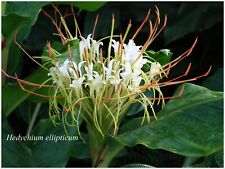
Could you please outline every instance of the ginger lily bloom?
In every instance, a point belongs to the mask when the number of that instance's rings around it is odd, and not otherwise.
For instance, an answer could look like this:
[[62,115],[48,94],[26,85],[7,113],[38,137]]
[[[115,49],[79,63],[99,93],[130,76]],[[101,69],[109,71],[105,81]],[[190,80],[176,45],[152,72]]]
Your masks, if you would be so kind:
[[[77,126],[80,117],[85,121],[90,137],[96,137],[100,145],[107,135],[113,136],[118,133],[120,125],[126,114],[128,109],[132,103],[138,102],[142,104],[144,108],[144,113],[142,123],[146,120],[150,123],[150,111],[157,118],[153,107],[156,101],[161,102],[164,106],[164,100],[173,97],[164,97],[160,89],[161,87],[195,80],[208,75],[210,69],[203,75],[191,79],[179,80],[188,74],[191,64],[188,67],[185,73],[173,79],[162,82],[159,81],[169,76],[170,69],[180,62],[191,53],[198,39],[196,39],[190,49],[175,59],[164,65],[162,65],[157,61],[149,56],[146,51],[150,45],[166,25],[167,19],[165,15],[163,24],[161,27],[159,10],[156,7],[156,20],[154,24],[149,20],[150,11],[131,39],[127,39],[127,35],[131,27],[131,21],[128,25],[127,32],[123,35],[114,35],[113,33],[115,18],[112,18],[112,26],[111,35],[98,41],[94,39],[94,33],[90,34],[84,38],[81,34],[76,19],[74,20],[76,27],[76,35],[73,37],[66,25],[65,20],[61,16],[61,22],[65,29],[66,33],[65,35],[61,32],[60,27],[52,17],[45,13],[50,18],[57,29],[57,32],[62,41],[63,46],[67,48],[66,53],[67,57],[62,59],[62,54],[54,49],[48,44],[49,59],[48,62],[52,67],[47,68],[42,65],[40,66],[49,71],[48,75],[52,84],[34,84],[20,79],[16,76],[15,78],[22,89],[36,95],[49,98],[49,113],[50,117],[55,124],[62,122],[64,126],[71,125]],[[149,25],[149,36],[144,44],[136,44],[135,39],[142,28],[148,21]],[[49,87],[51,95],[42,95],[28,90],[24,88],[23,84],[35,85],[41,87]],[[147,90],[153,92],[153,97],[149,98],[144,94]],[[108,47],[107,56],[102,53],[102,47]],[[144,65],[147,65],[151,68],[145,72]],[[103,40],[109,38],[109,43],[104,43]],[[164,52],[167,53],[170,51],[165,49]],[[57,14],[60,11],[56,10]],[[78,50],[79,52],[72,52]],[[182,89],[179,96],[184,89]]]

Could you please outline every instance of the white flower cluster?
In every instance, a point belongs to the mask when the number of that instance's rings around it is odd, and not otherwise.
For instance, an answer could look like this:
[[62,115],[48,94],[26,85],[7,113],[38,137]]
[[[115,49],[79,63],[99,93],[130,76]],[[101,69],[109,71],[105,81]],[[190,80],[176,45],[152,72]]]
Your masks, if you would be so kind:
[[[119,41],[112,40],[112,45],[114,52],[115,57],[110,57],[110,60],[100,58],[100,46],[103,46],[103,43],[92,39],[90,34],[86,39],[82,37],[79,43],[80,59],[79,63],[74,62],[69,59],[65,60],[63,64],[57,63],[54,67],[50,68],[49,74],[52,78],[54,83],[60,86],[74,88],[78,96],[82,91],[82,86],[88,87],[92,93],[97,93],[101,90],[106,86],[113,86],[116,91],[119,84],[126,87],[131,93],[136,93],[140,92],[139,86],[144,77],[142,69],[143,65],[149,61],[142,55],[141,50],[142,46],[136,46],[133,40],[129,40],[128,44],[123,44],[122,48]],[[155,76],[160,74],[161,70],[161,65],[157,62],[151,62],[151,67],[148,73],[150,80]]]

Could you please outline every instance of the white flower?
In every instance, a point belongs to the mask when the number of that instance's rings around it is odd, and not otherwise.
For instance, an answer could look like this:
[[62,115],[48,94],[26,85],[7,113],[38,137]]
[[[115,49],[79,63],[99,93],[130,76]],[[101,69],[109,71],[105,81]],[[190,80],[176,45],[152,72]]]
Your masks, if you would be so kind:
[[158,62],[153,62],[152,64],[151,62],[151,67],[149,73],[150,77],[152,78],[157,75],[160,74],[161,66]]
[[75,89],[79,91],[81,89],[83,82],[85,79],[84,77],[81,77],[77,79],[72,81],[72,84],[70,84],[70,87]]
[[117,54],[118,54],[119,44],[120,46],[119,41],[112,40],[113,43],[112,46],[114,49],[114,53]]
[[78,70],[81,77],[82,75],[82,66],[85,62],[86,61],[81,61],[78,65]]
[[142,91],[137,87],[129,85],[128,87],[128,91],[129,90],[133,93],[138,93]]
[[123,68],[124,68],[124,72],[120,73],[121,77],[126,81],[130,79],[132,74],[131,64],[129,63],[124,63],[126,64],[122,64]]
[[108,68],[103,65],[103,68],[105,72],[106,80],[107,80],[111,77],[113,65],[114,59],[112,59],[109,63],[109,64]]
[[55,67],[51,67],[49,70],[48,76],[51,76],[54,84],[56,83],[57,84],[58,83],[58,79],[56,73],[57,71]]
[[80,38],[82,39],[79,43],[80,56],[82,56],[84,52],[84,49],[89,50],[91,45],[90,42],[92,38],[91,39],[91,34],[89,34],[86,39],[83,37]]
[[86,74],[85,74],[88,78],[88,80],[93,80],[93,63],[92,63],[87,66],[89,67],[86,66],[84,67],[86,72]]
[[96,90],[97,92],[102,88],[104,83],[103,82],[102,75],[95,74],[94,76],[95,78],[91,81],[90,85],[89,85],[92,90]]
[[128,44],[126,44],[128,45],[124,44],[125,53],[125,57],[124,59],[128,61],[132,61],[131,62],[135,61],[137,57],[138,57],[140,53],[140,48],[143,46],[136,46],[133,40],[129,40]]
[[111,77],[109,81],[110,81],[111,84],[115,86],[115,90],[117,88],[122,79],[119,78],[119,76],[114,76],[112,77]]
[[142,54],[139,59],[135,61],[135,62],[133,66],[134,66],[134,68],[140,69],[144,66],[143,65],[147,63],[147,59],[144,59]]
[[92,39],[92,45],[94,49],[94,51],[98,56],[99,54],[99,48],[101,44],[103,47],[103,43],[101,42],[97,42],[97,41]]
[[67,66],[63,65],[64,66],[60,66],[58,69],[61,74],[65,77],[69,77],[69,72],[68,74]]
[[74,69],[69,67],[67,69],[70,75],[72,75],[72,77],[77,78],[78,77]]
[[72,63],[70,60],[66,59],[63,64],[62,66],[55,66],[58,67],[59,72],[65,77],[70,77],[71,74],[74,78],[77,78],[77,74],[76,74],[75,70],[77,70],[77,66],[75,62],[72,61]]
[[142,76],[135,73],[133,73],[132,76],[131,81],[132,79],[132,85],[136,86],[140,86],[139,85],[142,79]]

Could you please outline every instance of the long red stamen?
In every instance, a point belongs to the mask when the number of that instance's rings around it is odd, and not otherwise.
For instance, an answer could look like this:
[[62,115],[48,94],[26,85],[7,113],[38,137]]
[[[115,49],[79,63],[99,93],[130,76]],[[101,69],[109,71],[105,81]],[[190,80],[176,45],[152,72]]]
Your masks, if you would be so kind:
[[103,59],[102,48],[100,48],[100,62],[103,66]]
[[[202,75],[194,77],[194,78],[184,80],[174,81],[170,81],[159,83],[158,82],[157,86],[162,87],[171,85],[178,84],[186,82],[194,81],[198,79],[204,77],[209,75],[207,74],[209,74],[211,70],[211,66],[210,66],[206,73]],[[155,84],[149,84],[147,88],[153,87],[157,85]],[[142,87],[143,87],[143,86],[139,86]],[[147,85],[143,85],[145,86]]]
[[16,33],[14,36],[14,41],[17,46],[28,56],[31,60],[41,67],[46,70],[49,70],[46,68],[34,59],[28,54],[16,40]]
[[46,87],[50,87],[48,88],[53,87],[55,86],[51,85],[47,85],[34,83],[27,81],[19,79],[18,77],[16,78],[13,76],[11,76],[4,71],[2,69],[2,72],[6,77],[11,78],[15,80],[20,81],[20,83],[27,85],[39,87],[39,88]]
[[76,27],[78,31],[80,36],[82,36],[81,32],[77,23],[76,17],[74,12],[73,5],[71,2],[71,11],[73,15],[75,26]]
[[86,62],[87,68],[89,65],[89,63],[88,56],[86,48],[84,48],[84,57]]
[[184,91],[184,87],[183,85],[181,89],[178,94],[179,95],[166,97],[160,98],[162,97],[158,98],[139,98],[139,100],[164,100],[176,98],[181,97]]
[[147,14],[145,18],[135,33],[131,39],[134,40],[135,38],[141,30],[145,24],[148,20],[150,15],[150,9],[149,9]]
[[[45,98],[54,98],[54,96],[45,95],[37,93],[34,92],[23,87],[23,86],[18,79],[18,77],[16,73],[15,75],[16,79],[21,89],[24,91],[37,96]],[[57,98],[63,98],[65,97],[57,96]]]
[[97,14],[94,25],[92,35],[93,40],[94,39],[95,31],[98,21],[99,15]]
[[53,18],[46,12],[42,9],[43,13],[49,18],[53,21],[52,22],[55,26],[59,36],[60,37],[63,44],[64,46],[66,43],[66,39],[62,32],[61,31],[60,27],[59,27]]
[[68,45],[68,55],[71,62],[72,67],[78,77],[78,73],[77,70],[76,70],[72,60],[72,57],[71,52],[70,45]]
[[51,6],[52,4],[52,6],[55,10],[60,16],[61,18],[62,16],[62,15],[57,6],[52,3]]

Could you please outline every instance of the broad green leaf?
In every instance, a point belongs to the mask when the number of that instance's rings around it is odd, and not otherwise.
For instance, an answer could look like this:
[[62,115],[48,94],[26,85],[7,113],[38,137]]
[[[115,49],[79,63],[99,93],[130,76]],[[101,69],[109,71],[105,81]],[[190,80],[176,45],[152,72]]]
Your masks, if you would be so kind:
[[165,31],[164,32],[166,45],[185,36],[193,32],[197,33],[208,29],[212,27],[223,20],[223,4],[221,3],[212,3],[206,2],[208,3],[201,3],[201,5],[197,5],[196,3],[188,4],[190,3],[183,3],[180,7],[177,14],[179,15],[177,19],[176,20],[175,19],[173,24],[172,25],[170,21],[170,25],[166,27]]
[[[25,143],[10,140],[11,133],[14,137],[15,134],[11,128],[10,125],[6,119],[4,117],[2,125],[2,148],[2,167],[24,167],[28,166],[30,167],[34,166],[33,164],[33,160],[31,159],[32,153],[31,149],[24,144]],[[8,136],[8,141],[7,139]]]
[[[4,15],[2,17],[2,24],[3,22],[2,33],[4,38],[6,42],[6,45],[5,52],[3,52],[3,63],[6,63],[2,66],[5,71],[8,65],[10,71],[11,72],[15,71],[17,67],[20,62],[21,57],[17,47],[16,45],[12,45],[15,32],[17,35],[17,41],[20,43],[27,37],[30,31],[32,25],[35,23],[39,13],[44,5],[48,4],[48,2],[7,2],[5,5],[4,11]],[[14,61],[10,62],[12,60]]]
[[33,113],[35,108],[34,103],[33,103],[29,101],[26,100],[22,103],[21,103],[15,111],[15,115],[19,117],[17,118],[22,118],[24,121],[25,122],[28,124],[30,123]]
[[[30,94],[28,98],[29,101],[39,103],[45,103],[49,101],[48,98],[38,96],[31,94]],[[43,88],[38,89],[40,88],[38,88],[34,89],[35,92],[39,94],[47,96],[48,95],[50,95],[49,90],[50,88],[43,87]]]
[[26,17],[31,17],[36,14],[37,14],[38,10],[39,12],[41,8],[42,7],[50,2],[7,2],[5,9],[5,13],[4,13],[5,15],[14,14]]
[[3,66],[3,70],[7,70],[7,67],[10,72],[11,73],[15,71],[21,59],[20,52],[20,51],[16,45],[14,44],[13,43],[13,36],[14,36],[16,32],[20,32],[24,24],[26,24],[26,17],[23,17],[12,14],[12,15],[7,16],[3,16],[2,19],[3,26],[2,27],[2,33],[6,42],[6,45],[4,49],[3,48],[2,58]]
[[74,2],[73,5],[81,9],[89,11],[95,11],[97,10],[106,4],[106,2],[102,1],[101,2],[99,1],[97,2]]
[[[72,3],[74,7],[81,8],[79,9],[84,10],[92,12],[97,10],[106,4],[108,2],[100,1],[94,2],[88,1],[90,2],[86,2],[76,1],[78,2],[74,2]],[[62,4],[71,5],[71,2],[58,2],[58,4]]]
[[89,147],[88,142],[88,138],[86,134],[85,133],[81,133],[82,137],[84,138],[85,142],[82,140],[81,139],[77,141],[74,145],[74,146],[71,151],[71,157],[78,159],[86,159],[90,158]]
[[223,91],[224,83],[223,85],[223,81],[224,73],[223,75],[224,69],[222,68],[220,68],[216,70],[212,76],[207,78],[207,79],[203,81],[202,85],[205,87],[209,88],[210,90],[219,91]]
[[[146,120],[145,120],[143,124],[142,123],[143,117],[136,117],[138,118],[129,119],[122,125],[121,126],[119,132],[120,133],[129,132],[127,131],[132,131],[140,127],[148,124]],[[155,118],[153,117],[151,117],[151,120]]]
[[[69,158],[72,149],[74,144],[77,140],[69,141],[58,141],[51,139],[53,140],[45,140],[37,142],[33,142],[31,146],[32,152],[32,157],[36,162],[36,167],[65,167]],[[54,126],[50,119],[43,119],[38,122],[38,123],[31,134],[38,136],[42,136],[46,139],[47,137],[51,137],[56,139],[56,137],[66,136],[65,131],[62,124],[60,125]],[[69,136],[74,137],[78,137],[76,133],[78,133],[75,131],[77,131],[75,127],[67,127],[67,131]]]
[[[2,107],[3,115],[7,117],[12,111],[16,109],[19,104],[20,104],[26,99],[30,96],[30,93],[23,91],[18,84],[6,84],[2,86],[2,97],[4,98],[2,101]],[[48,78],[46,70],[39,68],[34,72],[27,78],[25,80],[36,83],[41,84]],[[26,88],[32,91],[34,91],[38,89],[37,87],[33,87],[25,85]]]
[[[206,88],[191,84],[188,83],[184,85],[184,92],[181,97],[170,100],[163,110],[161,111],[161,115],[159,118],[148,125],[146,125],[135,130],[118,135],[117,140],[123,144],[128,146],[132,146],[136,144],[142,144],[150,148],[155,149],[163,149],[175,153],[187,156],[196,156],[196,157],[209,155],[219,150],[223,147],[223,92],[215,92],[211,91]],[[180,91],[180,87],[176,93],[176,94]]]
[[[32,140],[20,142],[6,140],[8,134],[13,134],[14,137],[15,135],[10,127],[8,123],[4,122],[3,135],[4,140],[3,141],[4,148],[3,149],[3,166],[6,167],[65,167],[70,156],[70,154],[75,142],[78,140],[68,141],[56,141],[56,137],[65,136],[65,132],[62,125],[55,127],[49,119],[43,119],[39,121],[30,135],[31,136],[42,137],[43,139],[32,141]],[[69,136],[79,137],[76,134],[76,130],[73,126],[67,129]],[[49,137],[53,138],[47,140],[45,139]]]

